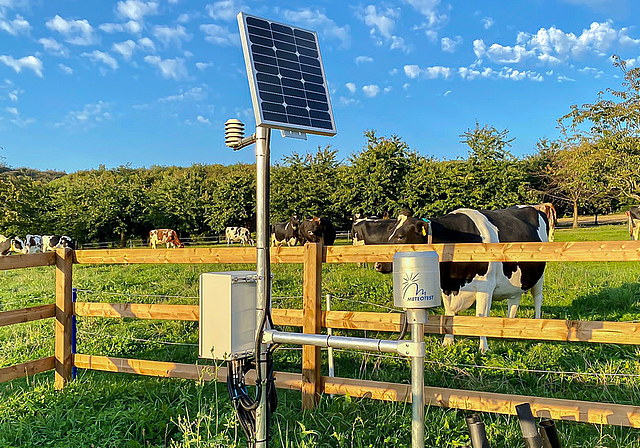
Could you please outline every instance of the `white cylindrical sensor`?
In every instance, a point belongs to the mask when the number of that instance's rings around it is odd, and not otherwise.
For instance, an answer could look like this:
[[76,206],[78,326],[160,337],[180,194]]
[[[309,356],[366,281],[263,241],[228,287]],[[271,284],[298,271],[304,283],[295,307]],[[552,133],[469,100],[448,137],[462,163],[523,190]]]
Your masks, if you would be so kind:
[[441,306],[440,274],[439,269],[439,257],[436,251],[426,251],[422,252],[399,252],[394,255],[393,262],[393,278],[394,306],[407,309],[416,308],[428,308]]

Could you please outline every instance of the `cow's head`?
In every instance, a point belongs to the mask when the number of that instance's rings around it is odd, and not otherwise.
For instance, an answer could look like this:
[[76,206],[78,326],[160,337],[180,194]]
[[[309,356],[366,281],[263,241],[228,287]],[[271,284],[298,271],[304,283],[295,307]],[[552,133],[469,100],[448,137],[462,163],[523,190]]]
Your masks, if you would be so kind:
[[289,223],[293,229],[293,230],[297,230],[300,224],[300,222],[295,214],[290,219]]
[[11,251],[13,252],[26,254],[28,249],[27,248],[22,239],[18,237],[16,237],[11,240]]
[[[425,221],[404,215],[399,215],[397,223],[389,237],[389,244],[426,244],[428,240],[429,224]],[[391,273],[393,267],[391,262],[376,262],[374,268],[377,272],[384,273]]]

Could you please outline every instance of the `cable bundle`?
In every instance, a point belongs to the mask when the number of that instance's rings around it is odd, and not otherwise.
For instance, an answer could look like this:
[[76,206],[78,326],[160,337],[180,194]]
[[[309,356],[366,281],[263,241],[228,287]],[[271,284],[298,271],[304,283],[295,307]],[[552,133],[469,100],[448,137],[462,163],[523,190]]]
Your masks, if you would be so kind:
[[[228,391],[241,426],[250,446],[254,446],[256,428],[255,423],[256,419],[255,415],[261,396],[261,384],[256,383],[256,397],[252,398],[248,393],[245,382],[245,375],[256,366],[251,358],[242,358],[228,361],[228,372],[227,381]],[[271,415],[277,406],[277,395],[274,381],[273,370],[273,359],[268,355],[267,366],[267,377],[265,380],[267,383],[267,425],[269,425]]]

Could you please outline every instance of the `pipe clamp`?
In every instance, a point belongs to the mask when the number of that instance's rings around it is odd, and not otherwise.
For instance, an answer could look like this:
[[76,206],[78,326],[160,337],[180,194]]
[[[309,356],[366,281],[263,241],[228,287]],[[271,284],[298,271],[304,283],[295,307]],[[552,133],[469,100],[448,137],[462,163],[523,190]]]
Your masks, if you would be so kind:
[[397,350],[398,354],[409,357],[424,357],[426,352],[426,346],[425,342],[416,342],[407,341],[398,344],[398,348]]

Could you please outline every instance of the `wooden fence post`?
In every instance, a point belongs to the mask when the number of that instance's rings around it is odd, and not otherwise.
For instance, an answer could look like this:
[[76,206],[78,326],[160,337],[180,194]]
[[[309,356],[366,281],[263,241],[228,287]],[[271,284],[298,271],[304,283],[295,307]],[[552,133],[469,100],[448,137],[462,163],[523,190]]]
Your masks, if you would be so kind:
[[[321,332],[321,306],[322,254],[322,243],[306,243],[304,247],[304,272],[303,295],[303,333],[317,334]],[[310,346],[303,346],[302,379],[302,404],[303,410],[310,410],[315,408],[319,401],[321,390],[321,352],[320,347]]]
[[72,318],[73,314],[72,289],[73,251],[70,249],[56,249],[56,310],[55,333],[55,388],[61,390],[72,377],[73,358],[72,353]]

